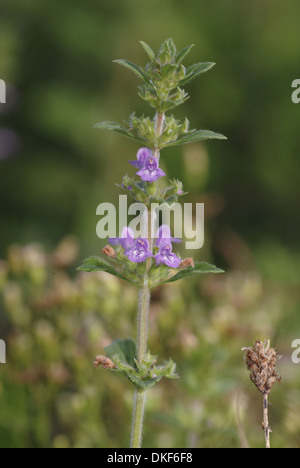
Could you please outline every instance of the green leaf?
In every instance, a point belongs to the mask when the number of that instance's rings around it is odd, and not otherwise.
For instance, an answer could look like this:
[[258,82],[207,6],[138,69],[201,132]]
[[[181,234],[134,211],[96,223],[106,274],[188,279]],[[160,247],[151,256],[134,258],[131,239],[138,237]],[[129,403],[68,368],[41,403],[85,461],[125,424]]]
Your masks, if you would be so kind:
[[110,371],[122,374],[128,378],[135,386],[145,389],[151,388],[163,378],[175,379],[179,377],[176,373],[176,364],[171,360],[170,360],[159,366],[155,365],[157,357],[153,356],[148,353],[146,357],[140,362],[136,359],[137,351],[136,343],[131,340],[116,340],[109,346],[105,348],[106,354],[110,359],[112,359],[116,367]]
[[169,101],[164,101],[162,102],[160,107],[161,109],[161,111],[165,112],[181,105],[186,102],[189,98],[189,97],[187,94],[184,98],[173,101],[167,100]]
[[182,61],[189,53],[194,46],[194,44],[193,44],[186,47],[181,51],[178,54],[175,59],[177,64],[180,64]]
[[177,52],[175,44],[172,38],[170,38],[165,41],[165,42],[167,45],[170,51],[172,58],[174,58],[175,57]]
[[142,69],[133,63],[127,60],[121,59],[119,59],[112,62],[117,63],[123,66],[128,69],[141,79],[151,85],[151,84],[147,76]]
[[174,59],[176,55],[176,47],[174,43],[173,39],[169,38],[163,42],[160,48],[159,53],[160,57],[168,58],[167,57],[168,55],[169,59]]
[[198,130],[200,131],[194,130],[196,131],[190,132],[188,133],[183,136],[180,137],[176,140],[172,142],[172,141],[168,143],[165,145],[166,147],[179,145],[184,144],[192,143],[194,142],[207,140],[216,139],[222,140],[226,140],[228,139],[224,135],[207,130]]
[[135,376],[136,375],[127,375],[128,379],[137,386],[144,389],[149,389],[156,385],[163,377],[164,376],[160,376],[155,378],[144,380]]
[[149,45],[143,41],[140,41],[140,43],[149,57],[152,62],[155,63],[156,63],[156,59],[155,54]]
[[126,129],[126,128],[116,122],[104,121],[96,124],[95,124],[93,128],[97,128],[103,130],[111,130],[126,137],[143,144],[146,143],[144,139],[140,137],[135,135]]
[[177,67],[177,65],[171,64],[166,64],[161,67],[161,74],[163,79],[165,78],[175,71]]
[[134,368],[135,368],[135,359],[137,359],[137,349],[135,341],[131,339],[125,339],[123,340],[116,340],[108,346],[105,349],[106,356],[112,359],[114,356],[118,356],[119,360],[123,362]]
[[175,282],[179,280],[193,277],[200,274],[217,274],[224,273],[224,271],[220,269],[215,266],[205,262],[198,262],[200,263],[196,263],[194,267],[189,267],[180,271],[171,278],[162,282],[161,284],[166,283],[170,283]]
[[111,266],[109,262],[105,260],[95,256],[91,256],[84,260],[83,264],[78,267],[77,270],[78,271],[90,272],[103,271],[119,278],[128,282],[132,284],[136,284],[134,282],[130,280],[125,276],[117,271],[116,269]]
[[194,79],[201,74],[206,72],[213,68],[216,64],[211,62],[206,62],[208,63],[200,63],[193,65],[186,70],[186,75],[184,79],[179,82],[179,86],[181,86],[189,82]]

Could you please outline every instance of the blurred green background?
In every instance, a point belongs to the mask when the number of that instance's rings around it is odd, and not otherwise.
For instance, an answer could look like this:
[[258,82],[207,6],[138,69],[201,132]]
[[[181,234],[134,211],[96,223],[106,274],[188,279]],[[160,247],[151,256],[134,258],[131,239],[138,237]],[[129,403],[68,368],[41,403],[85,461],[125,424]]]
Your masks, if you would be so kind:
[[300,268],[299,230],[300,166],[299,107],[291,102],[291,82],[299,76],[300,43],[299,38],[300,5],[298,0],[233,0],[223,1],[135,0],[91,1],[7,0],[1,4],[0,33],[0,78],[7,82],[7,104],[0,104],[0,338],[7,340],[7,365],[0,365],[0,447],[124,447],[128,445],[133,389],[130,383],[92,366],[92,360],[113,339],[135,336],[136,290],[104,274],[75,274],[75,268],[85,256],[98,253],[105,243],[96,238],[96,208],[99,203],[118,200],[119,190],[115,185],[129,169],[127,161],[133,159],[138,147],[133,141],[92,129],[93,124],[102,120],[124,121],[134,109],[139,115],[150,111],[137,95],[138,79],[111,61],[121,57],[145,65],[147,57],[137,41],[144,40],[157,49],[163,40],[172,36],[179,49],[192,43],[196,44],[186,62],[186,66],[198,61],[216,61],[217,67],[188,86],[192,99],[176,112],[176,117],[189,117],[192,128],[206,128],[228,135],[228,142],[212,142],[165,150],[162,154],[163,167],[171,176],[181,178],[189,195],[186,201],[206,202],[206,247],[194,254],[195,258],[212,261],[228,272],[221,277],[208,277],[156,290],[151,310],[150,349],[162,359],[172,358],[178,363],[179,381],[164,381],[149,393],[144,441],[144,447],[263,447],[261,396],[249,381],[241,349],[256,340],[269,338],[283,357],[278,366],[284,381],[274,388],[271,398],[271,419],[273,447],[300,447],[300,367],[291,363],[292,341],[300,336],[299,272]]

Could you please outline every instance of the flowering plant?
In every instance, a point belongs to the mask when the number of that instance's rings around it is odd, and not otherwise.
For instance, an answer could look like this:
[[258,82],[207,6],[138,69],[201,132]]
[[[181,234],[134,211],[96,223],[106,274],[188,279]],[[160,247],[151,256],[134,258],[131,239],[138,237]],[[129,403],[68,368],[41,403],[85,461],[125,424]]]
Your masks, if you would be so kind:
[[182,62],[193,46],[189,46],[178,52],[172,39],[166,39],[156,55],[146,43],[140,42],[151,61],[143,68],[124,59],[115,61],[132,71],[144,83],[139,88],[139,96],[155,109],[154,118],[131,115],[128,124],[121,125],[114,122],[103,122],[96,124],[96,128],[111,130],[136,141],[143,146],[138,150],[136,160],[129,162],[136,170],[137,179],[125,175],[121,185],[122,189],[136,201],[144,204],[146,209],[147,236],[136,238],[133,230],[129,227],[124,228],[121,237],[109,238],[110,246],[103,248],[101,256],[87,258],[78,269],[86,272],[104,271],[140,287],[138,311],[138,330],[137,343],[131,339],[115,341],[105,349],[107,356],[98,356],[95,361],[95,365],[125,375],[135,386],[131,447],[136,448],[141,447],[142,430],[146,393],[148,389],[156,384],[164,377],[177,378],[175,363],[171,359],[162,365],[156,365],[156,359],[148,351],[147,343],[150,297],[151,289],[162,284],[172,282],[206,273],[222,273],[219,268],[204,262],[195,263],[191,258],[182,260],[173,250],[173,244],[181,241],[172,236],[170,227],[166,225],[158,226],[158,222],[151,210],[151,203],[165,203],[171,206],[184,195],[182,182],[176,180],[170,182],[170,186],[160,190],[158,181],[167,175],[160,167],[160,153],[163,148],[200,141],[214,139],[226,139],[223,135],[206,130],[190,130],[188,120],[179,121],[172,115],[167,117],[166,112],[184,103],[190,97],[182,87],[201,74],[210,70],[216,64],[212,63],[199,63],[185,68]]

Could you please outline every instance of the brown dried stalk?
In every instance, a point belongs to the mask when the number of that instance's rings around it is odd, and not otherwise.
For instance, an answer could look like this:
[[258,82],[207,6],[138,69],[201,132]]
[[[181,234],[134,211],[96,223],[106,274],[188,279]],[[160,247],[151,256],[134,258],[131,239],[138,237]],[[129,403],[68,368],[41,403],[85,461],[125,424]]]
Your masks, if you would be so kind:
[[276,364],[279,357],[275,349],[270,347],[270,339],[264,345],[260,340],[255,342],[254,348],[244,348],[241,350],[246,351],[246,360],[247,366],[250,371],[250,378],[257,388],[263,395],[263,419],[262,426],[264,431],[265,437],[266,448],[271,448],[270,441],[270,433],[272,432],[269,424],[268,411],[269,402],[268,401],[268,397],[271,392],[272,388],[276,382],[280,382],[281,378],[276,369]]

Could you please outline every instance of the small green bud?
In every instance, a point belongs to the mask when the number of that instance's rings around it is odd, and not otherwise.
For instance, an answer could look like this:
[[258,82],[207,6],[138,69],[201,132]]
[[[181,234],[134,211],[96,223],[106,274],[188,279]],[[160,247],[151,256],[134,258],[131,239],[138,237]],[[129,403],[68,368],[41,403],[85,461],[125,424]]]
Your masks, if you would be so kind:
[[176,185],[173,185],[166,189],[165,194],[164,192],[164,197],[165,199],[173,196],[176,195],[178,190]]
[[127,174],[126,176],[124,176],[122,183],[122,187],[126,189],[130,189],[128,188],[132,187],[133,181],[133,179],[128,176]]
[[186,117],[184,123],[181,127],[181,132],[184,133],[188,132],[189,130],[189,126],[190,124],[188,119]]

